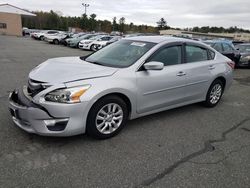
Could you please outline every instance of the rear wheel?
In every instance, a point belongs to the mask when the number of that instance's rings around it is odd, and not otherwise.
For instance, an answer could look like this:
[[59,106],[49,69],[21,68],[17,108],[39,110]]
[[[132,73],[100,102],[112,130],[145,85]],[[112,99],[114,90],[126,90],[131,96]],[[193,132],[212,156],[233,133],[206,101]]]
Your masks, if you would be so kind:
[[56,39],[52,42],[57,45],[59,44],[59,40]]
[[89,113],[87,121],[87,134],[95,138],[102,139],[106,139],[114,136],[118,134],[122,129],[126,123],[127,122],[128,112],[127,106],[125,102],[120,98],[114,95],[110,95],[101,99],[94,104]]
[[209,89],[206,97],[206,101],[204,102],[205,106],[210,107],[214,107],[218,104],[221,99],[222,95],[223,95],[224,85],[221,80],[215,80],[211,85]]

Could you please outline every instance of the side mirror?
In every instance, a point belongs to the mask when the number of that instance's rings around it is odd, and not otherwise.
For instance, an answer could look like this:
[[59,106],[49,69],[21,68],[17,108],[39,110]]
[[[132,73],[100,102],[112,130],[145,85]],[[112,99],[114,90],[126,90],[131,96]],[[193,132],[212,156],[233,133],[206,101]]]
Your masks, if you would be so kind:
[[143,65],[143,67],[147,70],[162,70],[164,68],[164,64],[160,62],[154,61],[150,62],[148,62]]

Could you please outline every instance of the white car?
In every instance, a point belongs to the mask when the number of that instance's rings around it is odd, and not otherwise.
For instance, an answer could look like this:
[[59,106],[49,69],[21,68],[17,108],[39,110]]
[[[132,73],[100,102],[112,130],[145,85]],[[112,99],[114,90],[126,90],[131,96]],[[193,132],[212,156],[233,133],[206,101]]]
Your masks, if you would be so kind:
[[44,40],[45,35],[57,34],[61,32],[60,31],[52,30],[48,30],[46,31],[42,31],[35,33],[32,34],[32,37],[36,39],[43,40]]
[[105,40],[97,41],[93,42],[94,46],[94,51],[97,51],[103,48],[108,45],[120,40],[121,39],[123,38],[120,36],[110,36],[110,39],[109,40]]
[[94,48],[94,43],[100,41],[109,41],[112,37],[113,36],[105,35],[98,35],[89,39],[80,41],[79,46],[80,49],[88,50],[92,50],[92,51],[96,50]]
[[65,33],[61,33],[59,34],[49,35],[45,35],[45,36],[44,40],[50,43],[57,44],[59,44],[61,40],[65,38],[66,36],[67,38],[67,34]]

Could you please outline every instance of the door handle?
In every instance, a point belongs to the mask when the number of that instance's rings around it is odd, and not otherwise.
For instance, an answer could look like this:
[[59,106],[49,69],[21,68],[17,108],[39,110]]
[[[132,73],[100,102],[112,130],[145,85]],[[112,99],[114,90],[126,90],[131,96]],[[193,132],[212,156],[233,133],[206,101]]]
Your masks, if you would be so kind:
[[215,69],[215,66],[214,65],[210,65],[208,69],[211,70]]
[[177,76],[181,76],[179,77],[184,76],[187,74],[185,72],[181,71],[177,73]]

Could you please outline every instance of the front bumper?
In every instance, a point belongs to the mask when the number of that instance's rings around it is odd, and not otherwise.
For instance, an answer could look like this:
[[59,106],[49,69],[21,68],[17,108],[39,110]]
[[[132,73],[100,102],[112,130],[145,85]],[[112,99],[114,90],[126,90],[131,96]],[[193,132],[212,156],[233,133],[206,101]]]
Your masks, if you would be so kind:
[[25,88],[16,90],[9,95],[9,107],[13,122],[20,128],[24,130],[29,133],[33,133],[46,136],[71,136],[84,133],[85,131],[85,126],[86,118],[85,107],[88,105],[84,103],[70,104],[65,104],[49,103],[42,105],[34,103],[30,98],[25,91]]
[[236,66],[241,67],[250,67],[250,60],[246,61],[244,61],[240,60],[237,64]]
[[90,45],[88,44],[79,43],[79,47],[80,49],[84,49],[89,50],[90,49]]
[[69,42],[67,42],[67,46],[72,47],[77,47],[77,43]]

